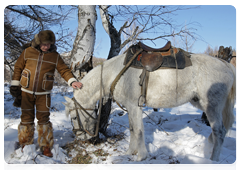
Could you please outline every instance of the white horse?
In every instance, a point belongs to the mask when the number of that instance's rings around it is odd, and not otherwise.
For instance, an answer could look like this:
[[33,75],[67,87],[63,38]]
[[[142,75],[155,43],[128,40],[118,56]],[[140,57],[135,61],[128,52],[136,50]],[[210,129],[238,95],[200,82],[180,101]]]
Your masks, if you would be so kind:
[[[192,66],[180,70],[172,69],[159,69],[149,74],[149,83],[146,96],[147,106],[154,108],[167,108],[176,107],[188,102],[206,113],[212,129],[212,132],[207,140],[213,143],[213,150],[210,160],[219,161],[220,152],[226,134],[234,121],[233,108],[235,103],[236,93],[236,70],[231,64],[216,58],[203,54],[191,54]],[[115,100],[126,107],[128,111],[130,134],[130,144],[126,154],[134,154],[138,153],[138,161],[146,159],[148,153],[145,145],[144,128],[142,118],[142,108],[138,106],[138,100],[141,93],[141,89],[139,85],[139,77],[143,70],[130,67],[122,76],[116,85],[113,95]],[[126,54],[115,57],[104,62],[102,76],[101,75],[101,66],[96,67],[91,71],[82,79],[83,87],[81,90],[75,90],[74,93],[75,100],[85,108],[94,108],[96,103],[100,98],[100,79],[102,78],[102,84],[103,96],[108,97],[110,92],[110,87],[114,79],[124,66],[123,63]],[[81,122],[81,126],[93,133],[95,124],[95,120],[89,118],[88,116],[79,114]],[[65,97],[67,103],[65,103],[66,109],[66,114],[76,119],[76,107],[70,98]],[[87,133],[82,133],[79,138],[86,139],[92,138]],[[80,128],[76,120],[74,124],[74,128]],[[92,110],[91,114],[96,118],[96,114]]]

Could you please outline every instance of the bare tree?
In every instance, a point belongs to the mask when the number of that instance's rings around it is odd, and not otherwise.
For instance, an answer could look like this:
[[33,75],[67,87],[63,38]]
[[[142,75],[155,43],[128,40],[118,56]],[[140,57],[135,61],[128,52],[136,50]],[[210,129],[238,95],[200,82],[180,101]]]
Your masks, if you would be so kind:
[[204,53],[214,57],[218,55],[218,48],[217,45],[214,49],[210,47],[212,46],[208,45],[205,51],[204,52]]
[[[195,39],[197,38],[193,36],[189,36],[189,34],[185,33],[181,36],[181,39],[183,43],[183,49],[187,51],[188,52],[192,52],[192,50],[193,46],[197,39]],[[187,30],[187,25],[185,25],[185,29],[187,32],[188,28]]]
[[94,5],[79,5],[78,8],[78,28],[77,33],[70,56],[71,58],[71,68],[76,78],[80,79],[80,72],[84,65],[89,62],[92,58],[95,43],[96,35],[96,28],[95,28],[97,17],[96,10],[96,6]]
[[4,13],[4,53],[5,63],[12,69],[15,62],[22,51],[22,46],[26,43],[30,42],[33,38],[35,34],[42,30],[47,29],[51,29],[52,26],[57,26],[59,28],[56,35],[57,40],[56,42],[58,47],[62,48],[67,49],[72,45],[68,43],[72,32],[69,32],[68,28],[64,28],[63,23],[68,19],[71,12],[74,11],[75,7],[69,6],[50,6],[28,5],[10,5],[5,8]]
[[[134,5],[126,6],[123,5],[115,6],[100,5],[99,8],[103,26],[105,30],[109,36],[111,40],[111,45],[109,54],[108,59],[119,54],[119,53],[127,44],[133,40],[138,41],[150,41],[154,43],[154,40],[160,39],[164,39],[166,40],[170,37],[177,36],[181,37],[186,36],[196,39],[200,37],[195,33],[196,29],[192,25],[196,25],[196,23],[189,23],[187,28],[186,24],[182,26],[175,24],[174,25],[175,21],[173,17],[177,11],[186,10],[191,8],[183,6],[132,6]],[[130,33],[125,30],[133,24],[136,25],[134,30]],[[121,22],[123,23],[119,30],[114,26],[114,22]],[[124,34],[126,38],[122,43],[121,41],[121,36]],[[150,33],[154,35],[150,37],[145,35]]]

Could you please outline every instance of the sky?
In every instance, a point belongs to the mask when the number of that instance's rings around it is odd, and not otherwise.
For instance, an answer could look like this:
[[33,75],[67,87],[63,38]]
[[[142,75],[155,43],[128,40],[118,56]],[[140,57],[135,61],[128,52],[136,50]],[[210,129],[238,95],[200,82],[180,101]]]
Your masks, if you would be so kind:
[[193,21],[198,22],[201,26],[201,27],[197,29],[196,33],[202,37],[204,41],[199,40],[195,43],[193,48],[193,52],[204,52],[209,44],[212,48],[218,47],[222,45],[225,47],[228,46],[232,46],[235,50],[236,48],[236,10],[234,6],[228,5],[204,5],[202,6],[201,6],[197,9],[189,10],[180,12],[178,17],[183,20],[185,20],[188,22]]
[[[176,16],[174,16],[174,20],[179,24],[192,23],[192,22],[199,23],[193,27],[197,29],[195,32],[200,38],[194,44],[190,52],[197,53],[203,53],[209,45],[213,49],[217,48],[217,49],[221,46],[227,47],[232,46],[233,49],[236,49],[236,8],[231,5],[201,5],[197,8],[186,10],[178,11]],[[101,20],[98,9],[97,7],[98,16],[96,24],[96,40],[95,45],[94,56],[100,58],[107,58],[109,52],[110,46],[110,38],[106,33],[102,26]],[[167,40],[155,40],[154,44],[148,41],[144,42],[148,45],[154,48],[160,47],[166,44]],[[77,30],[78,23],[77,20],[77,13],[76,18],[68,22],[67,25],[71,30]],[[182,48],[182,43],[178,43],[174,46]],[[119,30],[120,25],[121,24],[117,25]],[[172,41],[172,38],[167,39]],[[189,5],[188,5],[188,7],[194,7]],[[231,0],[228,2],[232,2]]]
[[[194,44],[190,52],[197,53],[203,53],[209,45],[213,49],[217,48],[217,49],[221,46],[227,47],[232,46],[233,49],[236,49],[236,8],[231,5],[201,5],[197,8],[186,10],[178,11],[174,17],[175,21],[179,24],[191,23],[193,22],[198,23],[193,27],[197,29],[195,32],[200,38]],[[107,58],[110,47],[110,40],[104,29],[103,29],[100,16],[98,14],[98,18],[96,24],[96,30],[97,30],[95,46],[94,56],[100,58]],[[155,48],[163,46],[168,41],[164,40],[156,40],[154,44],[149,41],[145,43],[150,46]],[[69,22],[69,27],[76,30],[77,24],[77,20],[73,20]],[[182,48],[182,44],[177,43],[176,47]],[[167,39],[172,41],[172,38]]]

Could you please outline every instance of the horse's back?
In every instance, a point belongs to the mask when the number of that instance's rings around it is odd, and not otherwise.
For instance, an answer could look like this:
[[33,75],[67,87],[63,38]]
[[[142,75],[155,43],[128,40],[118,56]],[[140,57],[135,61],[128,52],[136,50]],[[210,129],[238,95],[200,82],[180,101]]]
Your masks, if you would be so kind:
[[202,79],[208,80],[210,84],[211,83],[220,83],[218,82],[229,84],[229,81],[232,82],[234,81],[235,76],[234,72],[235,68],[229,63],[221,59],[207,55],[203,54],[193,54],[192,57],[193,64],[197,66],[195,71],[198,75],[199,79],[199,81],[205,81]]
[[[220,82],[229,86],[233,80],[233,74],[231,68],[229,64],[216,58],[203,54],[192,54],[191,56],[192,66],[181,69],[159,69],[153,72],[150,72],[146,100],[148,106],[157,108],[162,107],[175,107],[188,102],[192,100],[197,94],[202,95],[208,91],[215,84]],[[133,100],[130,102],[132,103],[138,104],[138,99],[141,94],[141,88],[139,85],[139,77],[142,73],[141,69],[129,68],[120,79],[117,84],[114,96],[115,96],[117,100],[119,95],[120,103],[128,101],[126,98]],[[116,59],[122,64],[124,55]]]
[[234,80],[234,74],[232,69],[234,69],[230,64],[217,58],[213,57],[203,54],[192,54],[191,58],[192,62],[192,66],[184,69],[160,69],[154,72],[150,73],[149,84],[147,95],[147,100],[150,101],[149,105],[153,107],[157,107],[157,103],[163,107],[174,107],[185,103],[190,101],[197,96],[202,95],[206,95],[208,90],[218,86],[226,86],[228,92],[231,87]]

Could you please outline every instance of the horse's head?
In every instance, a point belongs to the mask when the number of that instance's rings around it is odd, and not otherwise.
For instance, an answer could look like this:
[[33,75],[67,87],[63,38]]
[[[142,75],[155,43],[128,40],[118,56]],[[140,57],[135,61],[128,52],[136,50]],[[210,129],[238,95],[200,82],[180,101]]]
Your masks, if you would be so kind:
[[84,141],[88,140],[92,138],[92,136],[87,133],[86,130],[91,134],[95,134],[96,120],[93,119],[94,118],[96,119],[97,115],[96,111],[94,108],[89,110],[90,109],[86,109],[87,111],[91,116],[90,116],[87,114],[81,109],[79,107],[71,98],[64,96],[66,97],[64,97],[67,102],[68,103],[63,103],[65,106],[65,110],[67,118],[70,114],[71,121],[73,126],[73,131],[74,131],[77,138]]

